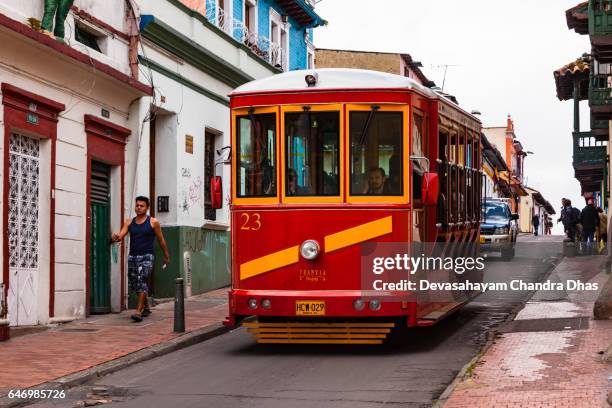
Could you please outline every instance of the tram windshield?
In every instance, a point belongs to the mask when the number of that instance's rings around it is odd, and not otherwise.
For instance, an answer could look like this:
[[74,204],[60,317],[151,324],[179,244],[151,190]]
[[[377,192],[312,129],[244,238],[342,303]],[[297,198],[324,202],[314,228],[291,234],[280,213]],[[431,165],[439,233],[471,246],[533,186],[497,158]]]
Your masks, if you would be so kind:
[[403,192],[403,162],[402,158],[403,122],[403,114],[399,112],[353,111],[349,115],[350,125],[350,195],[368,195],[401,196]]
[[339,163],[340,155],[339,149],[340,137],[340,112],[313,112],[306,110],[302,112],[286,113],[285,120],[286,153],[285,172],[286,177],[285,196],[340,196],[340,167]]
[[276,143],[276,114],[259,114],[255,115],[238,116],[236,124],[237,146],[237,193],[237,197],[257,197],[276,196],[276,159],[275,155]]

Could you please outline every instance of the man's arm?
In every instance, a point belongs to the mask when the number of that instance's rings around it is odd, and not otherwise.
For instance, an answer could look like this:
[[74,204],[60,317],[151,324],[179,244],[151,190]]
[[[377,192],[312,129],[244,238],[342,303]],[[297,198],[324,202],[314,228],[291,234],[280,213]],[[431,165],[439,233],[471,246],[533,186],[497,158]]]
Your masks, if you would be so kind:
[[165,265],[169,264],[170,262],[169,254],[166,242],[163,236],[161,229],[161,225],[159,221],[155,218],[151,218],[151,223],[160,246],[164,254],[164,259],[163,261]]
[[124,238],[128,233],[128,228],[131,223],[131,219],[126,219],[119,233],[115,234],[113,234],[111,238],[113,242],[118,242],[123,240]]

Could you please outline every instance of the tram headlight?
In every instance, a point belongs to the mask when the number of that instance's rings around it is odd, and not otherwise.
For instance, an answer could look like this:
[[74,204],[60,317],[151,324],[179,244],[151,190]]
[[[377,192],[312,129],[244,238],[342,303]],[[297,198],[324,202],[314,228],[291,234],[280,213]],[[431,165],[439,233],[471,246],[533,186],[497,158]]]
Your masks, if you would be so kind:
[[257,308],[257,299],[253,298],[249,298],[247,304],[248,302],[248,307],[253,310]]
[[308,87],[313,87],[317,84],[318,80],[318,74],[315,72],[311,73],[313,74],[308,74],[305,76],[305,80],[307,84]]
[[263,309],[269,310],[271,307],[271,301],[268,299],[264,299],[261,301],[261,305]]
[[359,311],[363,310],[365,306],[365,302],[361,299],[356,299],[353,303],[354,309],[358,311]]
[[317,241],[313,240],[307,240],[302,243],[300,249],[300,253],[303,258],[307,260],[313,260],[317,258],[320,252],[320,247]]
[[372,311],[376,311],[380,310],[381,306],[381,305],[380,301],[376,300],[372,300],[368,302],[369,309]]

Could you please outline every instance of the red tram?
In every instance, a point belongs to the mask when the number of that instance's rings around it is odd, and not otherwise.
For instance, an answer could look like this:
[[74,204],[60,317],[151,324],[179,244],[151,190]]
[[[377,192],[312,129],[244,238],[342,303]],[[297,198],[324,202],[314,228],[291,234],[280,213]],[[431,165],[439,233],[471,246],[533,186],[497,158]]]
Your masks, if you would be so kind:
[[363,299],[360,284],[360,244],[367,242],[409,242],[476,243],[479,235],[481,181],[481,123],[451,100],[405,77],[370,71],[346,69],[322,69],[314,71],[293,71],[245,84],[231,93],[232,163],[231,198],[232,286],[229,296],[229,316],[225,324],[236,327],[245,317],[256,316],[256,320],[244,324],[262,343],[381,343],[394,326],[401,325],[409,327],[430,325],[462,306],[461,302],[390,302]]

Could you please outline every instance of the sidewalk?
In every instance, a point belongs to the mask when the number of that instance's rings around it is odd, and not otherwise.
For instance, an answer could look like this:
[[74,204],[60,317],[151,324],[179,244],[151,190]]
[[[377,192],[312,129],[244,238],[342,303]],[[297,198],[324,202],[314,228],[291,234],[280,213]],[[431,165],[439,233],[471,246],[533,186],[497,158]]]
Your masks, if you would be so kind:
[[43,332],[21,336],[0,343],[0,397],[6,395],[10,389],[22,389],[51,381],[127,355],[148,347],[171,341],[192,332],[208,327],[216,326],[222,322],[227,314],[227,288],[188,298],[185,303],[186,332],[180,335],[173,333],[173,302],[164,303],[152,308],[152,314],[141,323],[133,323],[130,318],[133,309],[117,314],[99,315],[57,326]]
[[[454,389],[443,405],[446,408],[489,407],[572,407],[608,407],[607,396],[612,389],[612,363],[606,362],[600,353],[612,345],[612,320],[598,321],[592,319],[596,294],[576,291],[537,292],[513,321],[499,327],[494,341],[475,363],[468,367],[465,376],[457,379]],[[599,283],[601,288],[611,276],[602,271],[604,257],[578,257],[564,259],[550,275],[551,282],[563,282],[572,279]]]

